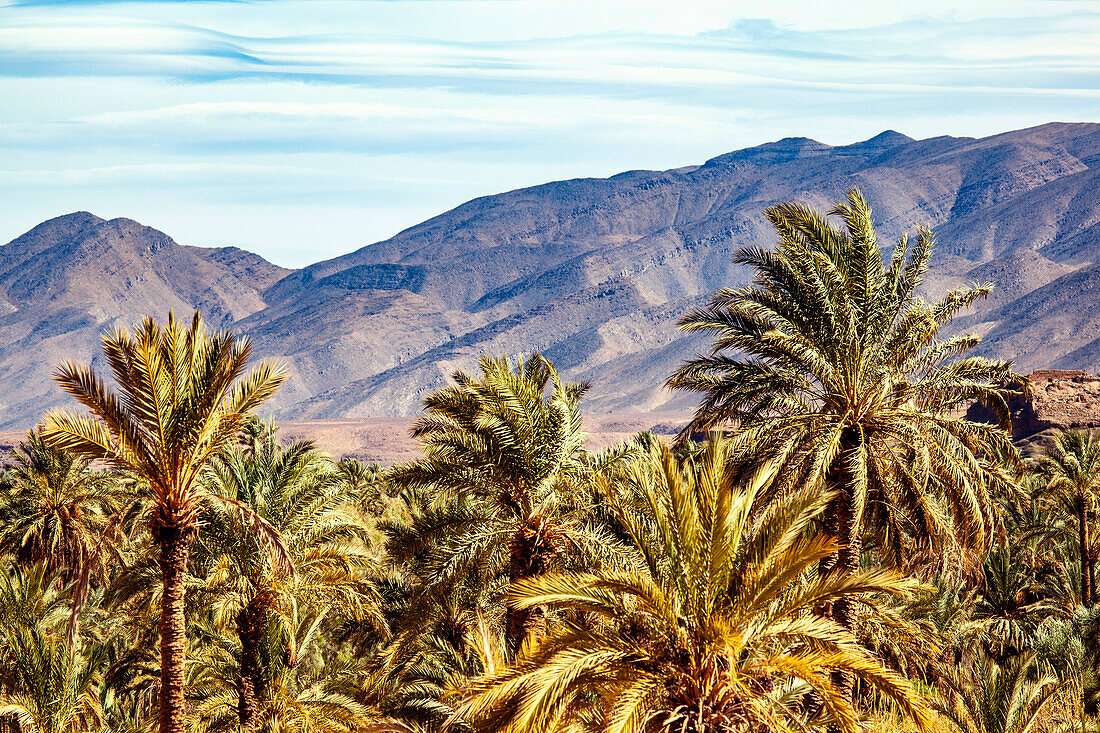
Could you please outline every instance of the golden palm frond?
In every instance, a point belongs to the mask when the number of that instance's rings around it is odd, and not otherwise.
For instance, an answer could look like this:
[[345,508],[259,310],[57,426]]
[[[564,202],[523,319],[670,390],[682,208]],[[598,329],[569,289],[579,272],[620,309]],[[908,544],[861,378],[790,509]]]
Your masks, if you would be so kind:
[[[460,712],[480,730],[504,732],[572,730],[596,705],[597,730],[618,732],[741,730],[799,731],[829,725],[843,731],[857,731],[859,713],[834,679],[848,674],[877,692],[922,727],[928,723],[927,708],[903,678],[885,669],[849,632],[833,620],[812,614],[815,606],[838,597],[865,603],[873,614],[877,595],[910,593],[915,584],[887,570],[814,578],[813,566],[833,549],[830,540],[807,536],[803,530],[823,509],[826,502],[805,493],[774,501],[765,509],[759,488],[767,483],[767,467],[743,485],[733,480],[726,442],[713,438],[699,456],[681,464],[664,445],[653,448],[648,469],[637,469],[631,492],[614,501],[644,563],[636,570],[542,575],[514,583],[508,601],[516,608],[549,606],[562,618],[545,640],[529,644],[513,665],[476,680]],[[814,692],[820,707],[803,704]]]

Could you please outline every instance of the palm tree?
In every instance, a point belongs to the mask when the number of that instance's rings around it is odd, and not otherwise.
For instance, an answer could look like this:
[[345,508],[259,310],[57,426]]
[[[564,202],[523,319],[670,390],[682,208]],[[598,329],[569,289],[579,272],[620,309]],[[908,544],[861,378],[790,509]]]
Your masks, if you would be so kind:
[[865,645],[876,652],[890,667],[899,670],[908,677],[930,683],[936,679],[941,668],[957,665],[987,630],[984,621],[974,618],[974,602],[964,583],[949,574],[937,578],[918,593],[901,600],[895,608],[881,608],[876,616],[885,618],[873,618],[860,629]]
[[0,633],[7,656],[2,673],[4,692],[0,693],[0,719],[11,721],[19,733],[92,733],[98,729],[103,716],[98,686],[104,666],[105,649],[95,647],[79,651],[68,646],[63,637],[51,635],[40,627],[0,627]]
[[[290,635],[290,644],[280,633],[264,638],[266,656],[270,659],[267,694],[255,728],[269,733],[360,733],[371,721],[370,710],[353,696],[355,679],[369,674],[363,666],[353,663],[334,663],[319,656],[320,635],[325,613],[299,616],[296,628],[284,629]],[[190,733],[246,729],[239,725],[239,701],[235,690],[239,649],[234,649],[228,638],[216,636],[216,630],[207,630],[212,636],[202,649],[191,672],[190,696],[195,710]],[[288,647],[298,650],[301,655],[292,657],[283,653]]]
[[87,459],[102,461],[107,467],[139,476],[152,494],[148,518],[151,534],[160,550],[159,563],[163,588],[160,622],[161,667],[160,702],[160,733],[184,733],[186,721],[184,690],[184,661],[186,653],[184,583],[189,549],[203,498],[208,495],[201,478],[210,459],[234,440],[247,414],[272,395],[285,377],[276,367],[264,363],[244,376],[252,348],[250,341],[227,332],[207,333],[197,311],[188,329],[170,314],[163,327],[149,317],[131,331],[117,328],[103,338],[103,353],[115,385],[111,386],[90,366],[66,362],[58,367],[54,376],[63,389],[88,410],[84,415],[55,410],[46,416],[41,435],[47,443]]
[[[668,381],[669,386],[704,395],[687,432],[736,424],[743,452],[753,461],[776,458],[782,463],[778,479],[782,485],[822,484],[836,493],[824,521],[825,532],[836,539],[838,551],[820,569],[854,573],[859,567],[867,528],[873,528],[873,546],[888,565],[904,566],[907,548],[915,544],[926,555],[942,555],[947,542],[973,549],[971,557],[983,557],[995,524],[989,484],[1006,479],[997,468],[1005,462],[1021,467],[1007,430],[1006,385],[1021,381],[1008,362],[961,356],[978,344],[978,337],[963,333],[940,341],[939,332],[958,312],[989,292],[987,287],[951,291],[933,305],[916,296],[933,247],[932,233],[922,229],[913,248],[903,236],[886,264],[879,250],[870,209],[861,192],[854,188],[829,214],[842,217],[843,229],[804,205],[785,202],[766,211],[781,240],[775,250],[742,248],[735,259],[755,271],[755,285],[716,293],[708,306],[690,312],[680,322],[684,329],[715,334],[713,351],[684,363]],[[953,414],[975,400],[991,407],[1001,419],[1000,427],[973,423]],[[831,612],[842,625],[852,623],[850,604],[841,598]]]
[[456,707],[466,693],[470,682],[480,676],[494,673],[504,668],[510,656],[507,641],[499,631],[483,617],[476,615],[461,626],[460,635],[456,636],[457,628],[438,628],[429,633],[416,636],[412,645],[395,644],[389,648],[385,665],[366,678],[366,696],[382,714],[381,721],[371,730],[404,733],[409,730],[430,731],[434,733],[471,733],[470,724],[458,712]]
[[55,632],[61,627],[68,615],[68,604],[67,585],[58,582],[57,571],[48,571],[44,561],[28,565],[8,560],[0,568],[0,627],[8,628],[40,626]]
[[[330,460],[308,441],[298,441],[283,449],[277,444],[275,427],[271,425],[250,445],[230,447],[212,460],[207,483],[224,501],[212,503],[205,512],[195,556],[198,574],[207,577],[204,594],[212,599],[216,622],[222,627],[235,623],[240,645],[239,677],[235,684],[239,697],[239,722],[244,730],[256,730],[270,683],[260,654],[266,647],[270,621],[275,620],[286,629],[294,629],[300,608],[325,609],[336,607],[349,618],[378,617],[372,610],[372,590],[361,572],[372,563],[362,542],[366,528],[349,509],[349,503],[356,498]],[[236,506],[241,504],[270,531],[277,533],[277,541],[266,540],[240,519]]]
[[1100,441],[1094,433],[1077,430],[1065,430],[1056,435],[1054,446],[1046,451],[1040,462],[1040,469],[1047,480],[1047,491],[1075,521],[1076,525],[1080,567],[1080,589],[1082,603],[1086,608],[1091,607],[1097,600],[1095,569],[1096,553],[1090,534],[1090,525],[1094,518],[1096,497],[1100,490]]
[[1060,680],[1067,683],[1080,701],[1077,724],[1064,726],[1061,730],[1082,732],[1088,729],[1088,718],[1094,718],[1094,728],[1100,727],[1100,719],[1095,719],[1100,712],[1100,609],[1077,608],[1070,617],[1063,619],[1050,618],[1044,621],[1035,633],[1034,644],[1036,654],[1056,673]]
[[[632,482],[634,496],[614,499],[622,523],[629,529],[640,564],[632,570],[553,574],[523,579],[511,588],[509,602],[519,608],[545,605],[558,609],[564,618],[542,643],[528,644],[515,664],[476,683],[463,711],[485,731],[576,731],[579,719],[602,720],[599,730],[626,733],[730,731],[796,731],[827,724],[845,732],[858,730],[857,711],[831,678],[839,670],[853,675],[890,700],[923,730],[928,721],[926,709],[905,680],[886,670],[837,622],[811,614],[816,603],[841,597],[856,599],[875,593],[900,593],[911,585],[889,570],[813,577],[813,565],[834,550],[833,540],[805,531],[830,498],[809,488],[791,492],[765,506],[763,490],[772,467],[766,466],[741,484],[729,467],[727,445],[716,438],[694,459],[679,463],[666,446],[656,446],[647,465],[638,467]],[[810,690],[821,700],[824,715],[809,713],[801,703]]]
[[[413,431],[426,458],[393,468],[390,477],[411,503],[412,523],[382,522],[389,535],[387,550],[398,562],[417,563],[418,577],[433,579],[424,586],[422,595],[432,599],[454,583],[469,582],[484,588],[539,575],[559,565],[568,554],[606,555],[614,540],[585,516],[593,497],[593,477],[621,458],[624,452],[586,455],[579,403],[589,385],[563,382],[552,364],[539,354],[515,364],[507,358],[482,357],[480,378],[458,371],[452,376],[457,385],[431,394],[424,401],[427,414],[416,423]],[[545,626],[545,610],[538,607],[508,609],[507,635],[514,649],[528,634],[540,634]]]
[[336,463],[336,469],[341,479],[366,514],[376,518],[384,515],[391,499],[386,492],[388,484],[384,470],[378,463],[363,464],[353,458],[347,457]]
[[14,464],[8,475],[0,480],[0,552],[13,555],[24,565],[44,561],[47,572],[61,571],[63,580],[71,581],[80,576],[88,564],[90,571],[102,577],[107,565],[100,546],[110,533],[112,515],[118,510],[119,486],[111,475],[91,469],[88,461],[77,457],[67,451],[47,445],[38,432],[32,431],[14,451]]
[[963,733],[1029,733],[1046,705],[1063,686],[1052,672],[1045,670],[1034,653],[1012,657],[1001,664],[988,655],[979,655],[972,664],[952,668],[949,674],[941,678],[942,699],[934,702],[933,707],[947,718]]
[[91,733],[98,730],[103,714],[100,698],[100,686],[106,665],[106,646],[89,638],[79,638],[71,642],[61,633],[70,615],[71,583],[64,583],[58,571],[48,569],[46,560],[31,564],[13,563],[0,569],[0,729],[17,733]]
[[1027,562],[1027,548],[1014,540],[995,544],[984,564],[984,581],[971,600],[973,616],[985,627],[984,636],[986,651],[999,663],[1030,649],[1034,633],[1044,619],[1065,617],[1068,610],[1062,601],[1065,596],[1055,573],[1049,578]]

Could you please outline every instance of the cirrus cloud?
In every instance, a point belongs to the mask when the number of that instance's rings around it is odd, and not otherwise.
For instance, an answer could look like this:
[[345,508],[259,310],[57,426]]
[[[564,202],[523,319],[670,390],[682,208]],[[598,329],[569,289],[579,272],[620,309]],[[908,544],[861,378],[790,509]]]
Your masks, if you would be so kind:
[[249,212],[267,206],[274,221],[333,210],[315,226],[322,243],[296,255],[297,240],[279,241],[278,226],[260,238],[237,242],[294,264],[359,246],[472,196],[560,177],[611,174],[626,168],[678,166],[789,134],[845,144],[893,127],[912,135],[982,134],[1049,121],[1094,118],[1100,87],[1100,15],[1088,3],[975,0],[965,5],[931,0],[918,9],[866,1],[846,17],[808,0],[762,6],[703,0],[686,3],[549,0],[524,2],[268,0],[256,3],[161,0],[18,1],[0,9],[0,146],[6,162],[0,180],[0,208],[13,236],[55,205],[101,200],[116,210],[194,207],[177,236],[195,243],[223,242],[236,203]]

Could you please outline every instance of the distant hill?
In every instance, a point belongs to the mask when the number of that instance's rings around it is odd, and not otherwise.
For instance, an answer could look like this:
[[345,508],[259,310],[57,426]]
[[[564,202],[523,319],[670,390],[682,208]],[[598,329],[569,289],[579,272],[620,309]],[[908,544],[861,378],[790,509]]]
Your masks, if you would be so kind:
[[774,242],[762,210],[776,201],[795,199],[824,209],[853,184],[863,189],[875,210],[883,245],[921,223],[934,226],[941,246],[925,289],[932,295],[971,281],[992,281],[998,289],[962,323],[984,334],[983,352],[1016,359],[1022,372],[1043,366],[1100,370],[1100,124],[1050,124],[981,139],[944,137],[916,141],[891,130],[854,145],[833,147],[805,138],[788,139],[718,156],[702,164],[665,171],[631,171],[605,179],[575,179],[475,199],[386,240],[291,273],[240,250],[191,248],[129,220],[104,221],[84,212],[50,220],[0,250],[0,427],[24,427],[62,398],[47,379],[53,363],[65,357],[90,358],[99,332],[111,323],[198,306],[215,322],[252,334],[262,355],[284,358],[294,371],[275,406],[281,416],[295,419],[410,415],[455,367],[471,367],[479,353],[545,352],[571,377],[593,381],[587,409],[597,413],[683,410],[691,400],[662,390],[663,377],[705,343],[675,330],[676,318],[715,289],[745,282],[746,273],[730,261],[735,248]]
[[264,307],[263,292],[289,272],[251,253],[235,248],[210,249],[177,245],[169,236],[128,219],[105,220],[83,211],[46,221],[0,249],[0,427],[25,427],[33,424],[45,408],[62,403],[64,397],[49,378],[54,365],[66,359],[86,361],[98,355],[98,336],[113,323],[130,324],[150,313],[165,315],[170,308],[186,316],[198,307],[214,325],[230,325]]

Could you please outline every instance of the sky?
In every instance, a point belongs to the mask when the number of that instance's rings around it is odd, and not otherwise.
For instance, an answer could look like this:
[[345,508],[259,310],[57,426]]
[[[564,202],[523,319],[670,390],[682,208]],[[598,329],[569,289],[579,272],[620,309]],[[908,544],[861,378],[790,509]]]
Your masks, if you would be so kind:
[[128,217],[165,231],[181,244],[242,246],[284,266],[300,266],[381,240],[472,198],[553,180],[696,164],[728,151],[794,135],[845,145],[893,128],[918,139],[937,135],[980,136],[1052,121],[1100,121],[1100,0],[796,1],[619,0],[237,0],[0,0],[0,243],[46,219],[82,209],[106,218]]

